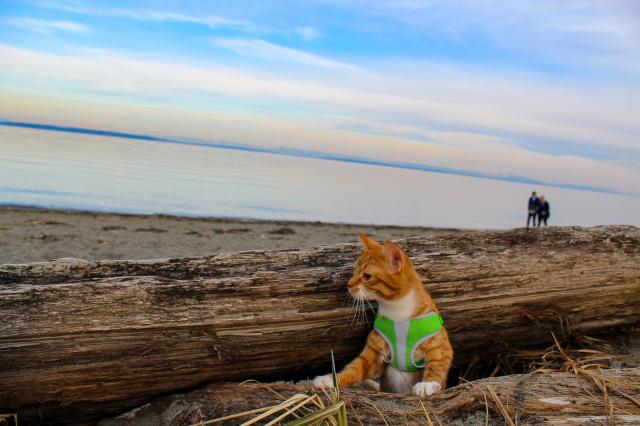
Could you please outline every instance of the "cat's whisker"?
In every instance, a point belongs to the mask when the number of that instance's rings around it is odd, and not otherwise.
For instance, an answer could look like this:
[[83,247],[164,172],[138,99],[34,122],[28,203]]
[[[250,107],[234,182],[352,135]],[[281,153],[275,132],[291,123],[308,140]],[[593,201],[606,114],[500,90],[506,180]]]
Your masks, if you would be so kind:
[[355,322],[357,325],[358,308],[357,310],[358,299],[352,297],[351,299],[351,303],[350,308],[352,311],[351,324],[349,325],[353,326]]
[[[353,306],[352,306],[354,317],[354,322],[356,326],[359,324],[360,308],[359,310],[360,299],[354,297],[353,300]],[[353,322],[352,325],[354,325]]]
[[353,300],[352,308],[353,312],[353,320],[351,325],[353,326],[355,323],[357,326],[357,321],[358,311],[357,307],[358,301],[355,297]]
[[351,299],[349,302],[349,315],[350,325],[352,328],[355,318],[355,314],[354,305],[355,301],[351,298]]
[[354,304],[354,323],[353,325],[357,326],[359,322],[359,315],[358,302],[356,298],[356,302]]
[[350,315],[352,321],[351,324],[352,326],[354,321],[357,321],[358,317],[360,298],[349,295],[349,308],[351,311],[352,318]]
[[371,310],[373,317],[377,316],[376,315],[376,312],[370,301],[367,299],[366,301],[368,305]]

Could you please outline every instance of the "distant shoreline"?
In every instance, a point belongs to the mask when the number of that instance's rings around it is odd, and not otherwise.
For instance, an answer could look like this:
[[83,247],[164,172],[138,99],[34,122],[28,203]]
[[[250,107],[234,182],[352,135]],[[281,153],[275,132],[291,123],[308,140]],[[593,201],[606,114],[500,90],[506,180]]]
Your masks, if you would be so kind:
[[526,177],[514,175],[496,175],[468,170],[436,166],[418,163],[378,160],[364,157],[282,147],[276,147],[266,148],[253,145],[232,143],[220,141],[173,138],[106,130],[54,125],[50,124],[0,120],[0,125],[5,126],[38,130],[84,134],[105,137],[123,138],[151,142],[198,146],[198,147],[213,148],[277,155],[333,161],[419,171],[509,182],[592,192],[640,197],[640,193],[626,193],[593,186],[546,182]]

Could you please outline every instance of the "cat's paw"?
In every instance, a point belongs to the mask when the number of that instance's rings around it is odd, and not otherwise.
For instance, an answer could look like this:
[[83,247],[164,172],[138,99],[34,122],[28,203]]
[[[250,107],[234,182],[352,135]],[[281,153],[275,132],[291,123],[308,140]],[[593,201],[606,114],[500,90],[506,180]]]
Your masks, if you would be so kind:
[[333,379],[331,375],[325,375],[321,376],[317,376],[313,381],[313,386],[317,388],[330,389],[334,388],[333,383]]
[[441,390],[441,385],[433,380],[428,382],[419,382],[414,386],[413,391],[416,396],[420,397],[424,397],[433,395]]

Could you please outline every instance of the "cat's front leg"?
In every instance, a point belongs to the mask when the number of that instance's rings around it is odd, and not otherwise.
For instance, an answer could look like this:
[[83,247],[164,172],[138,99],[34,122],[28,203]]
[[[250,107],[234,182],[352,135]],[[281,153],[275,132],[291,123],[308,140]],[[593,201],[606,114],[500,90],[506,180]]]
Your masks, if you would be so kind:
[[[383,366],[384,357],[388,351],[386,343],[382,337],[373,329],[369,335],[364,349],[361,354],[346,366],[337,376],[338,387],[347,387],[353,384],[358,383],[379,373]],[[317,376],[313,381],[313,386],[320,388],[333,388],[333,380],[331,375]]]
[[414,394],[420,397],[430,396],[439,392],[445,387],[448,373],[450,368],[453,356],[453,352],[446,331],[443,332],[424,344],[421,348],[427,361],[422,380],[415,385],[413,389]]

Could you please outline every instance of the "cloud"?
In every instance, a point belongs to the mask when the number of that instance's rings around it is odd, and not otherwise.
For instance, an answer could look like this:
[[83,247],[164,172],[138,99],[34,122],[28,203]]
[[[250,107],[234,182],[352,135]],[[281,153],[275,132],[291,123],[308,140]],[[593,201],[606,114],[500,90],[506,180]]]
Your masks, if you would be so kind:
[[206,15],[198,16],[162,10],[134,10],[118,8],[101,8],[88,6],[82,3],[71,3],[50,1],[36,2],[37,5],[48,8],[76,14],[119,18],[150,22],[167,22],[199,24],[210,28],[229,27],[234,27],[249,30],[257,30],[257,28],[252,22],[245,20],[236,20],[214,15]]
[[507,2],[499,0],[462,0],[454,2],[443,0],[405,0],[390,2],[382,2],[374,0],[355,0],[341,5],[359,15],[358,23],[359,28],[389,37],[403,37],[423,40],[426,45],[435,42],[440,45],[447,43],[451,49],[476,54],[480,52],[490,53],[489,59],[495,61],[507,58],[513,62],[548,64],[563,67],[568,66],[613,69],[638,73],[640,58],[640,9],[636,0],[567,0],[563,1],[547,0],[515,0]]
[[117,17],[128,18],[142,21],[165,22],[191,23],[203,25],[210,28],[227,27],[238,27],[248,29],[254,27],[251,22],[244,20],[234,20],[214,15],[196,16],[164,11],[132,11],[120,9],[114,9],[103,12],[103,14]]
[[91,29],[85,25],[76,22],[55,20],[44,20],[25,17],[12,17],[7,20],[9,24],[20,28],[42,34],[49,34],[55,31],[61,31],[79,34],[86,34],[92,31]]
[[[127,8],[96,6],[80,1],[30,0],[39,6],[73,13],[106,16],[150,22],[190,23],[215,28],[230,28],[253,34],[296,34],[305,40],[316,40],[320,35],[316,26],[332,26],[332,39],[339,40],[344,36],[358,35],[357,40],[362,40],[364,33],[373,45],[383,38],[386,53],[403,52],[419,46],[420,54],[437,54],[465,63],[481,60],[488,66],[535,67],[542,72],[568,71],[585,74],[595,72],[602,76],[603,70],[640,77],[640,8],[635,0],[568,0],[559,2],[554,0],[515,0],[508,2],[497,0],[462,0],[454,2],[443,0],[401,0],[390,2],[371,0],[355,0],[347,2],[323,1],[306,3],[302,6],[269,1],[262,8],[248,8],[242,5],[215,5],[215,14],[195,14],[192,5],[175,3],[171,10],[142,10],[133,2],[127,3]],[[313,16],[314,25],[296,25],[290,16]],[[250,20],[232,19],[228,16],[249,16],[261,20],[259,24]]]
[[[286,101],[299,111],[301,106],[309,106],[318,111],[317,120],[323,121],[323,114],[337,114],[383,125],[403,126],[402,133],[422,132],[426,129],[444,131],[457,130],[482,134],[498,133],[510,136],[504,139],[532,138],[551,141],[571,140],[576,144],[606,146],[633,151],[636,159],[640,148],[638,141],[639,128],[635,114],[640,107],[637,92],[624,87],[590,86],[588,91],[579,84],[556,83],[520,75],[482,74],[477,70],[394,62],[394,67],[414,70],[415,75],[397,76],[378,68],[378,73],[334,73],[310,80],[297,70],[288,71],[286,67],[276,74],[211,65],[205,67],[143,58],[138,55],[134,58],[94,49],[89,56],[84,50],[77,55],[54,55],[0,45],[0,57],[7,58],[2,71],[3,75],[44,82],[53,87],[61,81],[68,87],[92,87],[117,93],[146,94],[168,94],[178,99],[187,98],[194,93],[214,96],[218,94],[268,100]],[[294,52],[294,56],[301,52],[276,46],[277,54]],[[265,42],[269,53],[271,44]]]
[[295,28],[295,31],[299,36],[308,41],[311,40],[318,38],[320,34],[314,27],[308,26],[299,26]]
[[210,41],[214,46],[231,51],[239,55],[257,58],[285,62],[290,62],[335,70],[346,71],[359,71],[359,68],[354,65],[326,58],[299,50],[294,49],[274,44],[264,40],[251,38],[223,38]]

